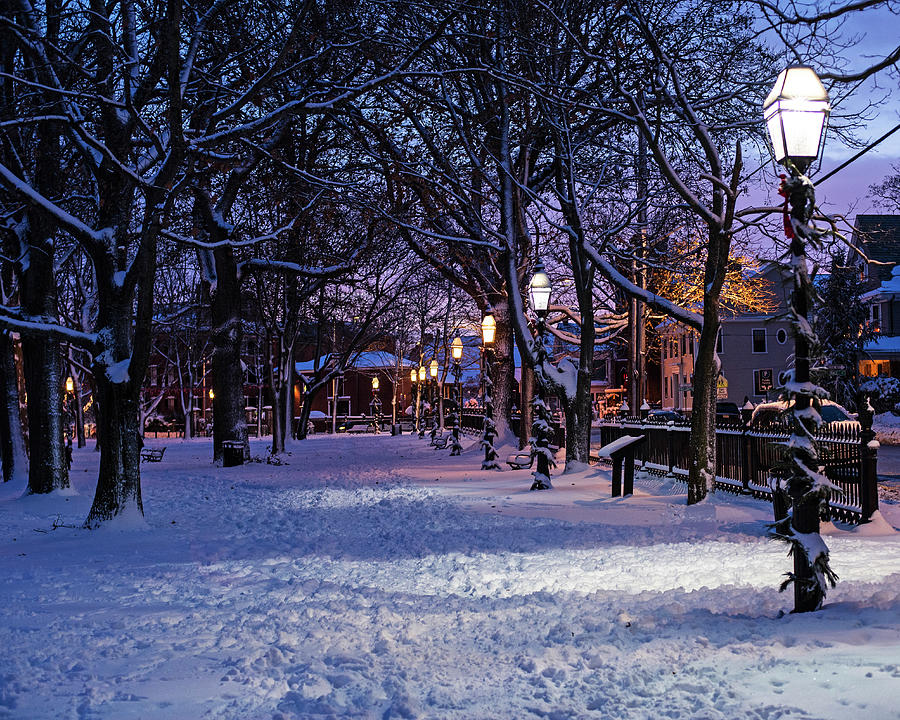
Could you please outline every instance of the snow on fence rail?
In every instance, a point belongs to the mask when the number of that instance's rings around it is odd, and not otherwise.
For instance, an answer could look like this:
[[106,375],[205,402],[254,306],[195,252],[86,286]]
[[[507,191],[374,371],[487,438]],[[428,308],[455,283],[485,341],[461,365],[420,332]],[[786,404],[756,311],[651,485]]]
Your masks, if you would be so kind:
[[[787,448],[785,444],[790,434],[787,424],[776,422],[762,426],[750,428],[740,423],[717,426],[716,487],[727,492],[749,494],[762,499],[772,499],[769,479],[786,473]],[[831,517],[849,522],[865,522],[878,507],[876,473],[876,445],[871,444],[867,432],[858,425],[836,423],[821,428],[816,439],[825,473],[843,492],[832,497],[830,504]],[[623,436],[639,432],[647,436],[647,442],[636,450],[635,462],[648,472],[684,479],[688,475],[690,426],[686,423],[662,422],[642,419],[638,417],[624,417],[619,419],[605,418],[600,425],[600,443],[602,447]],[[868,462],[863,461],[868,451]]]

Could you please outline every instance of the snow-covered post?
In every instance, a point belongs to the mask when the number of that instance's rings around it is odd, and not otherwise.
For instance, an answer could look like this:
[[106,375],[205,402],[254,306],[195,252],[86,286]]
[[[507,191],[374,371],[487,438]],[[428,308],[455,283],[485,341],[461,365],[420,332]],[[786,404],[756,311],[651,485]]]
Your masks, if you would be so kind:
[[863,522],[871,521],[872,516],[878,509],[877,458],[879,444],[875,437],[875,433],[872,428],[874,413],[869,397],[861,397],[857,404],[859,411],[859,419],[861,426],[860,441],[861,463],[860,496],[861,513]]
[[837,578],[830,566],[828,550],[820,535],[820,514],[836,486],[829,481],[819,460],[814,434],[821,422],[818,406],[828,393],[810,380],[810,350],[818,341],[807,317],[814,293],[808,271],[806,255],[807,242],[819,247],[822,234],[812,223],[815,201],[814,186],[805,173],[818,155],[826,117],[830,109],[824,86],[811,68],[794,66],[781,73],[763,108],[775,152],[775,159],[787,168],[790,177],[783,177],[779,193],[786,198],[784,229],[790,244],[790,263],[794,275],[790,313],[795,341],[794,368],[782,374],[782,384],[791,401],[790,474],[785,484],[792,503],[791,514],[773,524],[772,535],[791,544],[794,568],[782,586],[794,585],[794,612],[814,611],[821,607],[829,582],[833,587]]
[[483,422],[483,430],[480,444],[484,449],[485,454],[482,464],[482,470],[501,470],[493,443],[496,437],[496,426],[493,419],[492,383],[491,374],[493,358],[493,345],[496,329],[496,325],[490,306],[488,306],[482,324],[483,346],[484,417]]

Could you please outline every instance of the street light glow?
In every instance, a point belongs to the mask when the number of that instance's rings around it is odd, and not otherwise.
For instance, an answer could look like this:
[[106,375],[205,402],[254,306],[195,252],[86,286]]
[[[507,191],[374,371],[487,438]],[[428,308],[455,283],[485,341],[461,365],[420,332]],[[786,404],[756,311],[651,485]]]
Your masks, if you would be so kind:
[[430,364],[429,369],[430,375],[433,380],[437,377],[439,368],[437,360],[433,359]]
[[379,379],[377,377],[373,377],[372,382],[372,387],[373,391],[377,391],[379,389],[380,385]]
[[70,375],[66,380],[65,385],[65,389],[67,393],[74,393],[74,383],[73,379]]
[[492,345],[495,339],[496,327],[496,323],[492,312],[489,308],[482,322],[482,329],[483,341],[485,345]]
[[538,261],[536,265],[534,274],[530,282],[529,291],[532,307],[536,313],[544,313],[548,310],[551,291],[551,285],[549,277],[546,273],[542,262]]
[[780,73],[773,88],[763,104],[763,110],[776,161],[783,164],[785,160],[790,160],[805,170],[819,155],[827,119],[831,109],[828,94],[820,79],[811,67],[795,65],[787,68]]
[[426,369],[424,366],[420,366],[418,370],[418,381],[420,382],[424,382],[426,378]]
[[457,336],[454,340],[451,346],[451,353],[452,357],[455,362],[459,362],[461,360],[463,352],[463,344],[460,337]]

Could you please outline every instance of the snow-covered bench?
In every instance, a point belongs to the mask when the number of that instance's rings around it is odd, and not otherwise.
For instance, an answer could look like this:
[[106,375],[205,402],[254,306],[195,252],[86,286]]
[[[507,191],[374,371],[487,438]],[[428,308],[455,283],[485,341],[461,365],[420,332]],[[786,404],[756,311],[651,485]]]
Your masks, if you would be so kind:
[[445,435],[438,435],[431,441],[431,445],[436,449],[446,449],[450,442],[452,436],[449,434]]
[[523,452],[525,451],[511,454],[507,457],[506,462],[512,469],[522,469],[531,468],[533,461],[533,457],[530,452]]
[[141,462],[160,462],[163,458],[166,448],[165,446],[161,448],[145,448],[141,450]]
[[[511,454],[507,457],[506,462],[512,469],[526,469],[531,467],[533,463],[533,457],[530,451],[522,451]],[[549,451],[555,455],[559,449],[557,446],[549,445]]]

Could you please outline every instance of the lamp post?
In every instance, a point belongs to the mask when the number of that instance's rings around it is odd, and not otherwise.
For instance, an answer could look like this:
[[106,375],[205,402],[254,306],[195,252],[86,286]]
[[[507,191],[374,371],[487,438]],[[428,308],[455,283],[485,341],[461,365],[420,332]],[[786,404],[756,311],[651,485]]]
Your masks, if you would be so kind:
[[452,429],[451,456],[455,456],[461,453],[462,448],[459,438],[460,427],[462,419],[461,368],[461,360],[463,352],[463,345],[460,337],[456,337],[451,346],[451,354],[453,362],[452,369],[455,382],[455,388],[456,392],[455,401],[456,405],[452,417]]
[[381,401],[378,393],[380,386],[380,382],[378,377],[373,377],[372,382],[372,405],[374,428],[376,434],[380,432],[381,420]]
[[418,432],[418,406],[416,398],[416,386],[418,373],[415,367],[410,370],[410,378],[411,382],[410,391],[410,406],[413,410],[414,422],[414,427],[413,432]]
[[483,357],[484,401],[484,410],[483,431],[481,444],[485,452],[482,469],[500,469],[493,443],[496,436],[496,427],[493,420],[492,389],[491,373],[493,356],[493,347],[496,331],[496,323],[490,306],[487,306],[482,323],[482,335],[484,352]]
[[418,384],[416,421],[419,438],[424,438],[425,430],[425,424],[423,416],[422,418],[424,407],[424,398],[423,394],[425,389],[426,375],[426,367],[423,365],[418,368]]
[[805,173],[819,155],[830,110],[828,94],[814,70],[805,66],[791,66],[780,73],[774,87],[764,102],[763,111],[776,161],[788,169],[789,177],[782,176],[780,192],[785,198],[784,229],[790,244],[791,265],[794,275],[791,312],[795,340],[794,369],[782,374],[782,384],[793,401],[790,438],[791,470],[785,486],[792,503],[792,514],[776,523],[774,534],[792,544],[794,571],[789,581],[794,583],[794,612],[805,612],[820,609],[825,596],[827,582],[835,583],[836,577],[829,566],[828,551],[818,534],[820,509],[827,500],[832,486],[825,478],[813,437],[817,427],[819,399],[826,393],[810,381],[810,348],[816,341],[807,319],[813,290],[808,273],[806,254],[807,243],[819,244],[821,234],[811,223],[815,203],[814,186]]
[[532,402],[533,414],[531,446],[531,456],[536,459],[536,468],[533,474],[534,479],[531,490],[551,489],[550,470],[555,464],[550,448],[552,433],[549,414],[545,401],[543,365],[548,356],[544,344],[544,333],[551,291],[551,283],[542,263],[539,259],[529,286],[529,293],[532,307],[537,317],[537,345],[535,353],[535,372],[536,386]]
[[433,358],[428,368],[430,377],[429,388],[429,397],[431,409],[431,423],[430,436],[433,441],[437,432],[438,423],[437,416],[437,408],[439,403],[438,392],[438,384],[437,379],[439,368],[437,359]]
[[64,413],[66,420],[66,435],[67,439],[72,438],[73,410],[74,382],[72,377],[68,376],[65,382],[65,394]]

